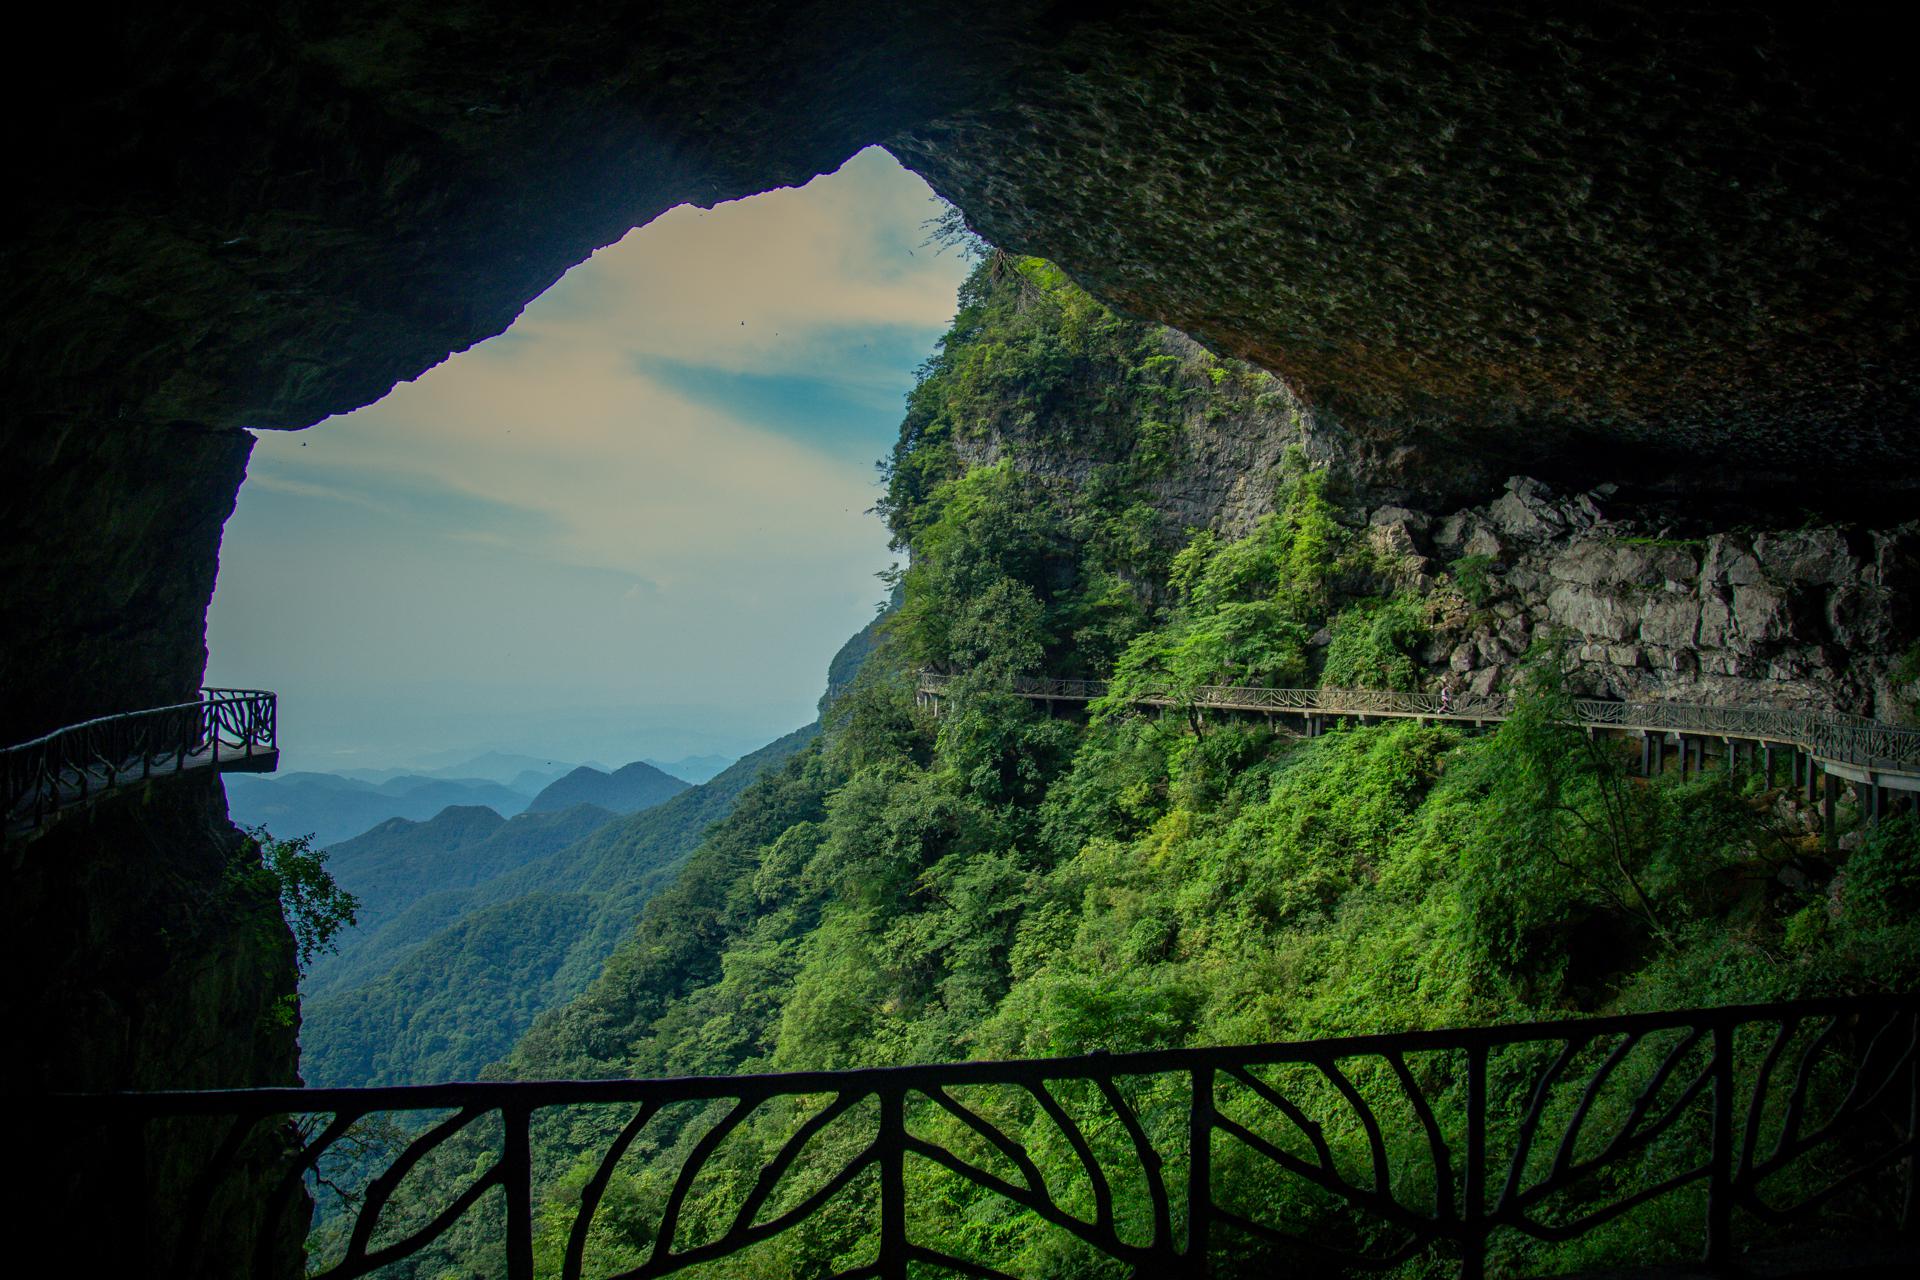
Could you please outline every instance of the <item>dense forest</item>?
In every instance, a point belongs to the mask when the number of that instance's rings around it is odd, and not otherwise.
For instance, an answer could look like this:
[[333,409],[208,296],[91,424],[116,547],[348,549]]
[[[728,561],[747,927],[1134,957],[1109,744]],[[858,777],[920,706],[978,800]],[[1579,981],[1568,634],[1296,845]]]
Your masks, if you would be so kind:
[[725,816],[756,777],[803,747],[817,732],[810,726],[766,745],[698,786],[685,787],[641,763],[585,782],[669,792],[666,799],[622,816],[590,803],[503,819],[485,809],[455,808],[421,824],[395,819],[327,851],[335,880],[358,898],[357,925],[334,935],[334,952],[318,954],[302,980],[302,1074],[312,1085],[363,1086],[469,1079],[507,1052],[539,1011],[576,995],[594,976],[649,896],[667,882],[710,825]]
[[[1278,382],[1106,311],[1045,262],[988,252],[966,284],[953,328],[922,371],[886,472],[885,518],[906,561],[872,655],[832,698],[820,737],[754,783],[657,893],[584,991],[538,1016],[495,1074],[524,1078],[685,1075],[1051,1055],[1272,1040],[1911,987],[1920,970],[1920,853],[1909,817],[1852,832],[1830,853],[1791,796],[1745,769],[1635,777],[1624,744],[1592,740],[1560,719],[1577,682],[1551,636],[1536,637],[1509,669],[1514,715],[1492,733],[1413,723],[1348,726],[1309,740],[1257,721],[1139,710],[1134,693],[1218,683],[1432,688],[1431,638],[1469,627],[1492,606],[1484,562],[1415,573],[1353,514],[1343,475],[1293,448],[1264,476],[1261,515],[1239,528],[1187,528],[1149,493],[1179,460],[1183,423],[1259,412],[1285,422],[1293,404]],[[1115,1274],[1060,1232],[938,1169],[913,1174],[946,1212],[913,1223],[917,1239],[1008,1272],[1057,1276]],[[691,1110],[652,1125],[609,1186],[586,1252],[590,1273],[639,1265],[682,1158],[714,1118]],[[856,1181],[811,1219],[713,1274],[815,1276],[871,1256],[870,1182]],[[536,1247],[556,1269],[572,1207],[621,1116],[574,1116],[537,1130],[548,1226]],[[1550,1274],[1618,1256],[1645,1260],[1694,1248],[1654,1207],[1568,1245],[1505,1240],[1495,1266]],[[731,1134],[679,1216],[691,1239],[718,1232],[796,1117],[763,1113]],[[1339,1210],[1247,1163],[1215,1176],[1332,1238],[1354,1230]],[[1112,678],[1114,691],[1083,718],[1060,718],[1010,692],[1013,677],[1038,673]],[[483,1206],[418,1264],[417,1275],[489,1273],[498,1227]],[[1074,1159],[1048,1116],[1007,1103],[998,1118],[1064,1186]],[[416,1173],[397,1215],[423,1222],[472,1158],[456,1143]],[[835,1169],[863,1139],[853,1117],[822,1129],[802,1162]],[[916,671],[955,674],[938,716],[915,700]],[[1116,1216],[1137,1224],[1148,1212],[1144,1191],[1118,1186]],[[1519,1108],[1519,1077],[1495,1081],[1495,1111]],[[1344,1153],[1367,1139],[1330,1121],[1325,1139]]]

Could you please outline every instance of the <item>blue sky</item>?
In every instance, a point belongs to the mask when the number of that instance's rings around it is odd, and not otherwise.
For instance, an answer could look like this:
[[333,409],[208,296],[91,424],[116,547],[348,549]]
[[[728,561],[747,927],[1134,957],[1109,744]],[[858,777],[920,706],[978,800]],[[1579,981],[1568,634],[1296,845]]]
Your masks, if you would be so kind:
[[833,649],[870,618],[882,592],[873,575],[891,563],[881,522],[867,513],[878,494],[873,463],[891,447],[913,372],[950,320],[965,263],[922,244],[937,204],[922,182],[875,148],[812,183],[707,210],[679,207],[592,257],[531,304],[508,333],[457,355],[372,405],[298,433],[261,432],[224,547],[209,628],[209,683],[278,689],[288,768],[384,766],[467,745],[611,762],[697,753],[739,754],[809,720]]

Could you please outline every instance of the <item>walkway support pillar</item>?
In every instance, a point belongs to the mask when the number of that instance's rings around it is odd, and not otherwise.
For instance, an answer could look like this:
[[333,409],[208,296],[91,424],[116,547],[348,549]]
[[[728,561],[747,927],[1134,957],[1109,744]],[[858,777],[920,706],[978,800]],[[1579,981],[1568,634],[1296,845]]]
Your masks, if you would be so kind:
[[1764,779],[1765,787],[1769,790],[1773,789],[1775,773],[1774,749],[1772,743],[1764,743],[1762,748]]
[[1882,815],[1883,801],[1883,789],[1871,777],[1867,780],[1855,784],[1855,792],[1861,811],[1868,824],[1878,826]]
[[1652,773],[1652,760],[1651,756],[1652,736],[1644,731],[1641,733],[1640,772],[1642,777],[1650,777]]
[[1840,780],[1830,772],[1822,775],[1824,780],[1824,798],[1822,821],[1824,846],[1829,853],[1837,850],[1837,811],[1840,794]]

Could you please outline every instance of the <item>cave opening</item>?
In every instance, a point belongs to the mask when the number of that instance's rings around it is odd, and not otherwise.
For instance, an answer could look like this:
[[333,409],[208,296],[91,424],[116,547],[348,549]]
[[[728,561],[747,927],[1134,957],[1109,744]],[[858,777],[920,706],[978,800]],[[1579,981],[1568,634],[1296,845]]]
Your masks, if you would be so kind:
[[[1101,299],[1283,374],[1367,441],[1383,487],[1437,486],[1484,509],[1452,554],[1590,634],[1582,660],[1629,683],[1761,680],[1796,696],[1875,713],[1912,697],[1916,538],[1912,515],[1915,386],[1912,100],[1891,62],[1904,46],[1865,11],[1781,21],[1750,5],[1612,6],[1549,21],[1522,6],[1380,5],[1364,16],[1267,5],[793,6],[788,14],[698,5],[643,33],[618,7],[550,20],[405,2],[381,10],[275,6],[218,20],[161,10],[64,43],[87,63],[50,110],[25,97],[24,198],[9,210],[9,451],[4,740],[191,695],[202,679],[215,553],[247,460],[246,425],[303,426],[375,397],[507,323],[570,266],[663,210],[805,180],[880,140],[999,242],[1057,260]],[[266,894],[226,892],[236,841],[217,787],[156,789],[49,836],[6,885],[28,926],[10,938],[14,1021],[43,1031],[9,1067],[27,1092],[293,1084],[290,953]],[[360,559],[401,580],[402,512],[524,546],[565,529],[565,517],[422,461],[412,491],[322,495],[295,469],[277,471],[280,497],[365,510]],[[166,1227],[180,1198],[136,1185],[178,1189],[189,1152],[87,1143],[30,1134],[33,1152],[80,1150],[91,1181],[55,1171],[56,1221],[95,1221],[114,1208]],[[1617,470],[1672,513],[1561,563],[1538,530]],[[294,644],[221,602],[213,622],[215,678],[272,685],[240,664]],[[1541,611],[1515,609],[1442,657],[1482,672],[1509,661]],[[1818,944],[1837,894],[1812,862],[1777,883],[1811,899],[1787,938]],[[232,528],[279,523],[256,488]],[[636,566],[577,565],[640,591]],[[298,606],[279,619],[318,641],[325,629]],[[497,617],[464,617],[462,630],[517,635]],[[1561,492],[1501,484],[1513,474],[1546,476]],[[1417,519],[1364,524],[1418,541]],[[287,723],[321,724],[324,693]],[[389,629],[383,654],[414,644]]]
[[681,205],[595,254],[534,301],[506,332],[457,354],[370,405],[300,432],[259,432],[224,543],[208,624],[208,684],[276,689],[282,701],[282,772],[448,767],[488,752],[569,763],[728,762],[808,721],[834,651],[873,617],[888,556],[874,467],[890,450],[913,374],[951,318],[964,256],[930,240],[929,222],[944,206],[881,148],[867,148],[828,176],[706,210]]

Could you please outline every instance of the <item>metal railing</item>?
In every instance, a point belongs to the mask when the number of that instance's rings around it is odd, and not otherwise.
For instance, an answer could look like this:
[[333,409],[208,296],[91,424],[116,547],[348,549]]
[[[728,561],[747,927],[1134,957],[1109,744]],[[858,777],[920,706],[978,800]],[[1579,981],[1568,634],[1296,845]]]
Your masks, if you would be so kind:
[[19,823],[36,828],[52,814],[129,783],[203,766],[217,768],[277,752],[276,695],[265,691],[209,688],[195,701],[101,717],[55,731],[29,742],[0,750],[0,816],[9,828]]
[[[988,1277],[1035,1270],[986,1253],[995,1232],[967,1232],[955,1205],[998,1200],[973,1221],[1041,1223],[1081,1257],[1117,1261],[1140,1275],[1214,1276],[1284,1260],[1313,1267],[1383,1267],[1424,1253],[1474,1280],[1523,1238],[1563,1243],[1659,1200],[1657,1238],[1685,1233],[1710,1265],[1829,1208],[1848,1232],[1911,1224],[1914,1211],[1920,995],[1834,999],[1237,1047],[1106,1054],[1056,1059],[694,1079],[481,1083],[377,1089],[277,1089],[45,1099],[54,1118],[115,1131],[203,1116],[219,1123],[180,1238],[175,1273],[191,1276],[221,1231],[207,1216],[225,1177],[243,1165],[258,1179],[260,1140],[282,1143],[259,1227],[256,1274],[272,1272],[276,1226],[322,1170],[328,1194],[343,1192],[334,1159],[345,1145],[360,1176],[330,1251],[309,1274],[344,1280],[424,1253],[499,1188],[480,1237],[504,1250],[509,1280],[531,1280],[538,1251],[543,1274],[654,1277],[757,1248],[828,1210],[856,1217],[867,1258],[842,1276],[904,1277],[915,1262]],[[543,1198],[534,1178],[534,1133],[567,1133],[558,1169],[579,1157],[576,1176]],[[411,1117],[379,1161],[353,1136],[370,1116]],[[439,1168],[436,1198],[398,1210],[396,1192],[414,1170]],[[594,1250],[610,1230],[623,1239],[616,1265]],[[602,1214],[617,1176],[625,1198]]]
[[[1573,700],[1574,722],[1584,727],[1629,729],[1745,739],[1793,746],[1822,760],[1891,771],[1920,771],[1920,729],[1898,726],[1843,712],[1586,699]],[[1188,690],[1148,689],[1131,699],[1136,705],[1261,712],[1295,712],[1335,716],[1356,715],[1490,722],[1506,718],[1509,702],[1500,695],[1458,695],[1443,701],[1439,694],[1341,688],[1283,688],[1204,685]],[[1109,696],[1107,681],[1022,677],[1013,680],[1012,693],[1035,700],[1090,701]],[[956,676],[923,671],[918,687],[922,697],[942,697]]]

